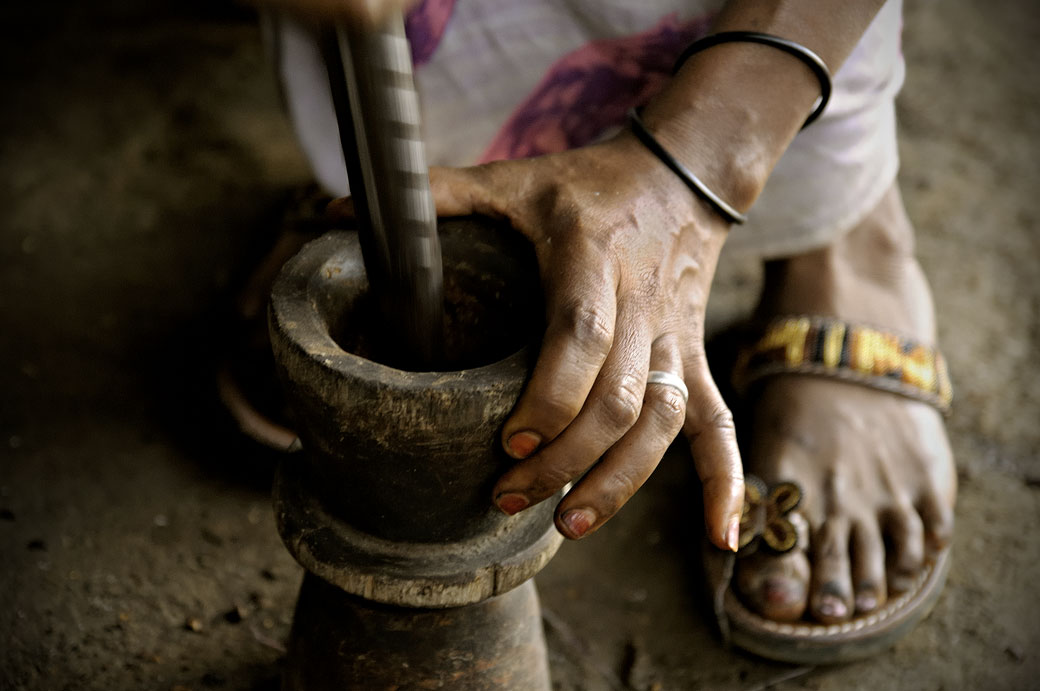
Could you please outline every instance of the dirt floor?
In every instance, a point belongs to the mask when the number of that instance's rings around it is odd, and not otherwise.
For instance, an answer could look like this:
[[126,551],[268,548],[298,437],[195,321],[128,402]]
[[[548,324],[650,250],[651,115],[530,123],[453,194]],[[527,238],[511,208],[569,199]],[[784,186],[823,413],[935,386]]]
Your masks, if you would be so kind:
[[[214,0],[133,2],[105,0],[91,3],[4,3],[0,11],[0,70],[5,96],[0,112],[0,501],[0,689],[275,689],[301,571],[278,542],[268,497],[272,458],[239,439],[213,397],[213,347],[227,328],[227,300],[248,262],[275,230],[287,195],[308,177],[282,113],[251,13]],[[769,664],[719,647],[697,591],[697,528],[686,512],[697,489],[683,454],[673,454],[629,507],[593,539],[566,546],[538,579],[557,689],[930,689],[1029,689],[1040,683],[1040,538],[1040,377],[1040,139],[1037,12],[1022,0],[910,2],[904,37],[910,72],[900,105],[905,196],[920,233],[920,253],[938,301],[942,342],[951,362],[959,399],[949,428],[961,473],[955,560],[947,589],[931,617],[892,651],[871,661],[823,670]],[[713,300],[712,324],[719,327],[746,313],[759,277],[754,266],[734,262],[724,266]]]

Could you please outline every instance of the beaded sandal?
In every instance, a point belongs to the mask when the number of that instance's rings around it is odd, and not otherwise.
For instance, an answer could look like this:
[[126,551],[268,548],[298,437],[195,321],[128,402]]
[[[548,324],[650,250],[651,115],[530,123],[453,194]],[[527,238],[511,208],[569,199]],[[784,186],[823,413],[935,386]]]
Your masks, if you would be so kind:
[[[824,625],[810,621],[783,622],[767,619],[746,608],[731,586],[736,560],[761,549],[780,554],[793,549],[806,530],[797,523],[804,520],[795,510],[801,500],[801,489],[792,482],[767,487],[754,476],[747,476],[738,554],[726,553],[706,543],[704,565],[713,608],[724,642],[769,659],[798,664],[833,664],[868,657],[884,651],[915,627],[930,611],[941,592],[949,567],[949,547],[930,557],[909,589],[890,600],[881,609],[839,624]],[[952,390],[944,359],[937,350],[883,330],[824,317],[788,316],[770,321],[756,342],[740,353],[734,371],[734,388],[743,395],[758,381],[779,374],[800,374],[826,376],[865,385],[927,402],[948,415],[952,398]]]

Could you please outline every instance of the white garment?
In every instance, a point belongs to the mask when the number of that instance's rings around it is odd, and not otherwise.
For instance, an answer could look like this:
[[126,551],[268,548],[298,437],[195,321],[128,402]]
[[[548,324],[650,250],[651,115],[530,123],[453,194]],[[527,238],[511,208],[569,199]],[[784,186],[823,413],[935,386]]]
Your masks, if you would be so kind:
[[[457,0],[431,58],[416,68],[416,84],[422,102],[428,161],[441,165],[470,165],[504,150],[495,143],[517,143],[510,123],[525,122],[530,114],[551,122],[551,113],[537,112],[540,103],[573,108],[566,85],[557,88],[553,79],[566,67],[589,67],[589,80],[605,72],[594,63],[605,55],[625,55],[624,50],[645,48],[647,40],[674,41],[685,32],[703,32],[712,13],[724,3],[716,0]],[[750,212],[748,224],[734,227],[727,242],[728,251],[751,252],[767,258],[795,254],[826,245],[858,223],[878,203],[895,178],[898,168],[893,100],[902,84],[905,73],[900,44],[902,0],[888,0],[844,65],[834,76],[834,92],[821,118],[797,135]],[[279,16],[270,25],[269,44],[273,49],[289,115],[302,147],[320,184],[334,195],[347,195],[348,187],[326,75],[315,40],[306,28]],[[560,133],[547,132],[549,145],[559,144]]]

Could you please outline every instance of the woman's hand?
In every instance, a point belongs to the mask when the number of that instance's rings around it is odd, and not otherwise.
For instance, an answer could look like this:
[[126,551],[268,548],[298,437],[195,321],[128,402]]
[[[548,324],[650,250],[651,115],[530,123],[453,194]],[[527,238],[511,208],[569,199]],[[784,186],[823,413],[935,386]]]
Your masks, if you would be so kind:
[[[439,216],[479,214],[506,219],[533,243],[541,271],[547,311],[547,332],[531,379],[503,430],[505,451],[520,461],[499,480],[493,493],[497,505],[509,515],[546,499],[588,471],[556,508],[556,523],[563,534],[574,539],[593,532],[611,517],[649,477],[680,428],[684,429],[705,488],[707,531],[713,542],[724,549],[735,544],[742,492],[742,472],[731,417],[708,371],[703,348],[703,321],[710,284],[727,231],[724,221],[701,203],[675,176],[627,132],[605,143],[554,155],[461,169],[435,168],[430,174]],[[672,373],[685,380],[690,393],[686,404],[676,387],[646,383],[651,369]]]
[[[742,471],[731,418],[708,371],[703,347],[703,321],[710,284],[726,232],[724,222],[628,132],[608,142],[545,157],[468,168],[431,170],[431,182],[440,215],[483,214],[507,219],[535,245],[549,314],[547,331],[532,378],[504,428],[503,444],[518,462],[495,486],[495,502],[509,514],[545,499],[581,476],[556,509],[556,522],[563,534],[577,538],[597,529],[629,499],[651,473],[681,426],[686,435],[703,484],[707,536],[718,547],[736,550],[743,497]],[[728,44],[697,54],[643,110],[643,120],[663,146],[738,210],[749,208],[819,96],[819,81],[801,61],[765,45]],[[793,2],[728,2],[715,20],[713,32],[753,28],[808,45],[836,72],[884,0],[859,0],[843,4],[841,13],[825,0]],[[681,375],[690,391],[688,403],[670,386],[646,383],[651,369]],[[332,7],[334,0],[262,0]],[[346,5],[377,17],[362,0],[343,0]],[[405,0],[371,0],[372,6],[400,8]]]

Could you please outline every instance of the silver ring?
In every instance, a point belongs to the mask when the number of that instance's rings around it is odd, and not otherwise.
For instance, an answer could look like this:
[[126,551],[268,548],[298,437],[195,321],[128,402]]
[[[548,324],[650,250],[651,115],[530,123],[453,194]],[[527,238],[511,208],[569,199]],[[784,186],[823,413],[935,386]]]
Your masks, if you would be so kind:
[[652,370],[648,372],[647,385],[655,384],[662,385],[671,387],[679,391],[682,396],[684,403],[688,402],[689,392],[687,387],[682,379],[674,373],[663,371]]

